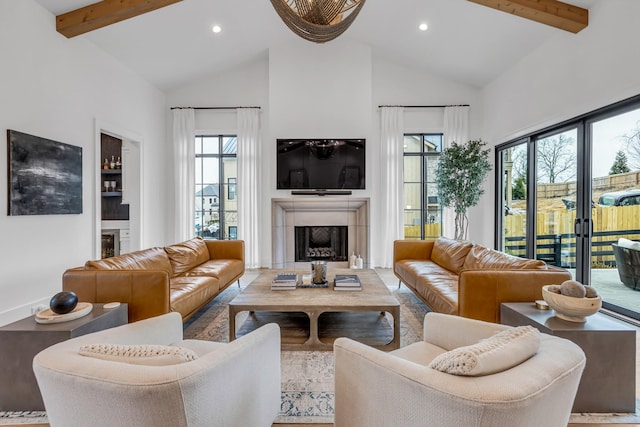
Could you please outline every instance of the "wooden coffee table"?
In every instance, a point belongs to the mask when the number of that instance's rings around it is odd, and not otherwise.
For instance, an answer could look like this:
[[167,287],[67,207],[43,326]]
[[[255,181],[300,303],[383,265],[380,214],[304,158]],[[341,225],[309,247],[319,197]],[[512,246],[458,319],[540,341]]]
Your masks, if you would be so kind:
[[[284,291],[271,291],[271,283],[276,274],[283,271],[270,270],[262,274],[241,291],[229,304],[229,335],[230,341],[266,323],[277,322],[281,327],[283,350],[333,350],[333,340],[339,336],[346,336],[383,350],[392,350],[400,347],[400,304],[374,270],[329,269],[327,278],[330,283],[328,288],[300,288]],[[334,291],[332,283],[335,274],[353,274],[357,273],[363,286],[363,291]],[[251,312],[240,330],[236,331],[236,317],[240,312]],[[387,324],[385,313],[389,313],[393,318],[392,332]],[[309,272],[305,271],[295,271],[301,275]]]

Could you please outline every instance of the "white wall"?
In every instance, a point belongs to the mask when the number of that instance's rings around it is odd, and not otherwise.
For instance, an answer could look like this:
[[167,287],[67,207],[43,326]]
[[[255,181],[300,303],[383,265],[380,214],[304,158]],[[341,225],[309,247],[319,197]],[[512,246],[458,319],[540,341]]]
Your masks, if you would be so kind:
[[[400,65],[390,63],[376,56],[369,47],[352,41],[345,36],[323,45],[315,45],[300,39],[281,46],[270,47],[268,57],[259,59],[241,68],[206,78],[168,92],[167,97],[169,106],[233,106],[254,105],[261,106],[262,132],[261,211],[261,250],[263,267],[271,267],[271,198],[290,197],[290,191],[276,191],[275,168],[275,142],[277,138],[332,137],[367,137],[367,175],[366,190],[354,190],[354,197],[371,197],[371,206],[376,206],[380,177],[376,173],[379,169],[380,129],[378,104],[420,105],[471,104],[471,135],[479,137],[482,119],[478,106],[480,102],[480,90],[471,87],[428,75]],[[441,132],[443,125],[443,109],[409,109],[405,111],[406,132]],[[235,112],[196,111],[196,126],[199,130],[236,131]],[[385,222],[374,209],[371,213],[371,265],[376,265],[376,247],[389,243],[377,241]]]
[[[549,126],[640,93],[640,59],[639,52],[640,29],[638,18],[640,14],[640,2],[633,0],[613,0],[604,2],[598,2],[590,9],[589,26],[576,35],[558,30],[558,34],[491,83],[483,90],[484,134],[492,144],[502,143],[529,132]],[[481,201],[481,205],[471,211],[470,232],[473,239],[492,245],[494,232],[493,226],[494,206],[494,177],[493,172],[486,183],[486,194]]]
[[82,37],[68,39],[55,32],[55,17],[32,0],[0,1],[0,94],[0,130],[12,129],[77,146],[83,147],[83,214],[76,215],[7,216],[7,149],[0,150],[0,257],[2,268],[0,276],[0,325],[30,314],[31,307],[39,302],[47,304],[52,295],[61,290],[61,276],[67,268],[78,266],[94,256],[95,180],[95,122],[106,123],[141,136],[144,147],[144,181],[154,184],[145,185],[148,192],[144,200],[143,245],[150,246],[165,243],[165,170],[165,99],[164,94],[133,74]]

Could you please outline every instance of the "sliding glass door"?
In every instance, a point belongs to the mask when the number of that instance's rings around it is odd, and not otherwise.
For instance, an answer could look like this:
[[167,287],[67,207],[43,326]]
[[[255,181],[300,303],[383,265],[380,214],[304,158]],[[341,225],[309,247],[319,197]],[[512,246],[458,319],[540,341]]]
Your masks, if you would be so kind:
[[[590,197],[593,203],[592,216],[593,231],[590,242],[591,256],[590,273],[592,286],[596,288],[607,304],[626,314],[630,312],[640,312],[640,278],[634,275],[634,257],[627,251],[615,248],[620,238],[636,241],[640,240],[640,107],[590,122],[592,155],[591,170],[591,188]],[[640,264],[635,268],[636,273],[640,272]],[[640,251],[635,259],[640,262]],[[618,259],[614,252],[618,250]],[[636,283],[639,290],[634,290]]]
[[496,201],[496,248],[517,256],[540,259],[547,263],[568,269],[577,281],[594,286],[603,298],[603,307],[640,321],[640,252],[618,249],[618,245],[635,241],[640,247],[640,96],[638,96],[506,143],[496,147],[496,194],[500,195]]

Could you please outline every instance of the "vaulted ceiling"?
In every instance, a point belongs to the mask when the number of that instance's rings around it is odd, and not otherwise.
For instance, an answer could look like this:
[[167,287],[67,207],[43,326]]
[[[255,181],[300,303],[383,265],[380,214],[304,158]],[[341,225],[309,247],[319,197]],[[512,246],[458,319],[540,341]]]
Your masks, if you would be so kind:
[[[270,46],[284,43],[297,38],[282,22],[268,0],[106,0],[86,9],[96,0],[36,0],[56,17],[59,31],[69,37],[81,37],[87,39],[161,89],[169,89],[206,75],[229,70],[264,56]],[[569,0],[571,5],[553,0],[398,0],[392,1],[370,0],[364,6],[354,23],[340,38],[348,38],[371,46],[374,54],[419,70],[481,88],[534,49],[553,36],[572,37],[589,23],[586,10],[596,4],[596,0]],[[427,31],[418,31],[418,25],[424,22],[430,27]],[[219,25],[223,31],[214,35],[212,25]]]

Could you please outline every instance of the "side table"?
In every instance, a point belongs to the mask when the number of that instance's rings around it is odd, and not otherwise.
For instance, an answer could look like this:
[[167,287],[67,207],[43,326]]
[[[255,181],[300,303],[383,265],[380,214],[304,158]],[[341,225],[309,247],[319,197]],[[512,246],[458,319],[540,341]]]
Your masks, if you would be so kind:
[[124,304],[112,309],[103,309],[104,304],[94,303],[91,313],[77,319],[62,323],[40,324],[36,322],[34,315],[4,326],[0,327],[0,411],[44,411],[44,406],[33,370],[32,364],[34,356],[45,348],[68,339],[117,326],[123,325],[128,322],[128,305]]
[[636,400],[636,346],[635,329],[600,313],[589,316],[584,323],[572,322],[556,318],[554,310],[538,310],[533,303],[501,303],[501,323],[513,326],[531,325],[544,333],[568,339],[581,347],[586,356],[586,364],[575,399],[572,412],[609,413],[634,413]]

